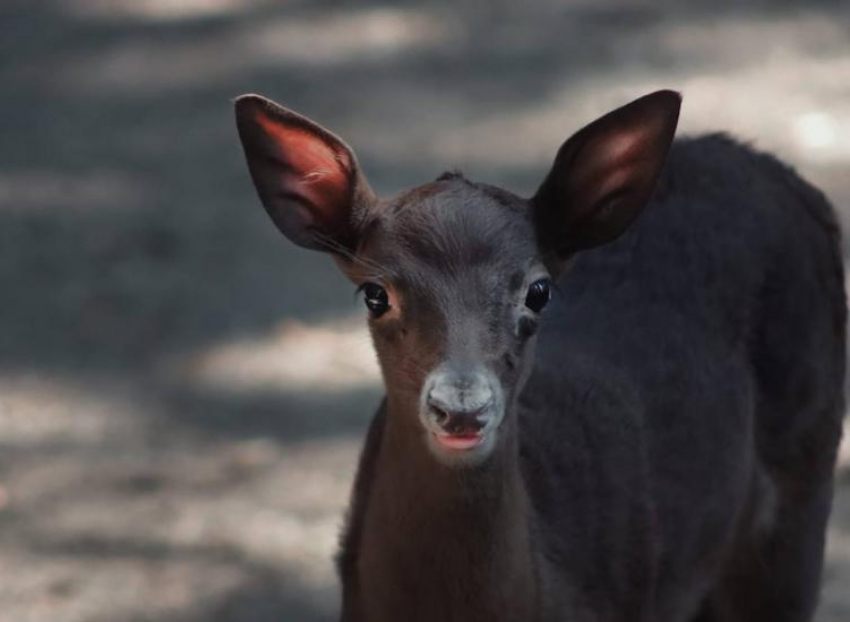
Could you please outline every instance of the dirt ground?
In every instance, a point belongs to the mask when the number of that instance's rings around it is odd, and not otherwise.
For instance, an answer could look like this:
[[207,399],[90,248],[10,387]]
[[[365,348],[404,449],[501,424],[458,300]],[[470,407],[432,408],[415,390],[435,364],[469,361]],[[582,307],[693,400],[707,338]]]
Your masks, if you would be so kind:
[[[364,426],[379,396],[377,371],[352,290],[327,260],[283,243],[256,202],[234,131],[231,99],[244,92],[261,92],[326,124],[354,145],[374,187],[388,194],[457,166],[469,176],[530,194],[562,140],[590,118],[653,89],[666,86],[684,92],[683,133],[725,129],[782,155],[827,191],[847,222],[850,216],[850,11],[840,2],[575,0],[567,2],[332,2],[328,0],[6,0],[0,9],[0,492],[0,619],[4,622],[267,621],[320,622],[334,619],[339,596],[330,561]],[[850,620],[850,474],[840,471],[820,622]]]

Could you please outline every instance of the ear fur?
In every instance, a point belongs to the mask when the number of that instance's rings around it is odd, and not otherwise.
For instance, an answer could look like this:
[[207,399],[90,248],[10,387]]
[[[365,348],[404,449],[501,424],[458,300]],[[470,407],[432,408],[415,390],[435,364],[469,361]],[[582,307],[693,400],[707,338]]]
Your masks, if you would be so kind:
[[280,231],[293,242],[303,247],[345,255],[354,251],[357,245],[359,224],[375,198],[360,170],[354,153],[341,139],[309,119],[258,95],[243,95],[235,101],[236,122],[251,176],[264,208]]
[[682,96],[675,92],[664,90],[649,94],[609,113],[581,129],[563,144],[548,175],[531,201],[539,240],[544,250],[565,261],[572,253],[614,240],[634,221],[651,198],[667,157],[676,129]]

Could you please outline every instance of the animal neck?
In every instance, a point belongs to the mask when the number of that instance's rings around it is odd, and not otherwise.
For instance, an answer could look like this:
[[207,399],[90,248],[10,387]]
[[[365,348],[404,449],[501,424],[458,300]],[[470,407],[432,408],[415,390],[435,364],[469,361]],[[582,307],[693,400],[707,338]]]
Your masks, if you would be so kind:
[[461,620],[468,621],[535,620],[538,607],[538,591],[530,525],[530,507],[519,467],[519,445],[513,416],[506,416],[497,446],[484,463],[473,467],[448,467],[437,461],[428,448],[415,414],[389,398],[383,439],[379,452],[374,487],[367,512],[360,568],[363,601],[368,620]]

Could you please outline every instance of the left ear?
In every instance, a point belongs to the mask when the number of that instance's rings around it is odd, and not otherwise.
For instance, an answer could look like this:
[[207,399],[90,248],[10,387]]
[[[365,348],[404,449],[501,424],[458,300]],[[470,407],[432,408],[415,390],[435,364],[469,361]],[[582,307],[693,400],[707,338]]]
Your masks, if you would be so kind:
[[611,112],[581,129],[563,144],[557,155],[552,169],[532,200],[533,213],[540,243],[543,249],[561,260],[567,259],[572,253],[614,240],[634,221],[651,198],[667,157],[676,129],[682,97],[676,92],[664,90],[647,95]]

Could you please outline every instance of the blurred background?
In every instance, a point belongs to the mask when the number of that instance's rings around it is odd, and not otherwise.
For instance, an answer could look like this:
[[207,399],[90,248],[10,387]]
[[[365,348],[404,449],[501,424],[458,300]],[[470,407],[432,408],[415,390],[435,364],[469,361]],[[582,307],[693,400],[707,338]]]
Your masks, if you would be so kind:
[[[328,259],[285,243],[260,208],[248,177],[233,123],[232,98],[257,91],[322,122],[353,145],[375,189],[387,195],[458,166],[470,177],[530,195],[562,141],[581,124],[648,91],[665,86],[684,92],[683,133],[723,129],[781,155],[828,192],[846,224],[850,212],[850,8],[838,1],[635,0],[333,2],[326,0],[4,0],[0,13],[0,497],[0,619],[17,622],[241,621],[334,621],[339,595],[331,561],[364,427],[379,398],[379,380],[358,301]],[[850,620],[850,478],[841,468],[820,622]]]

